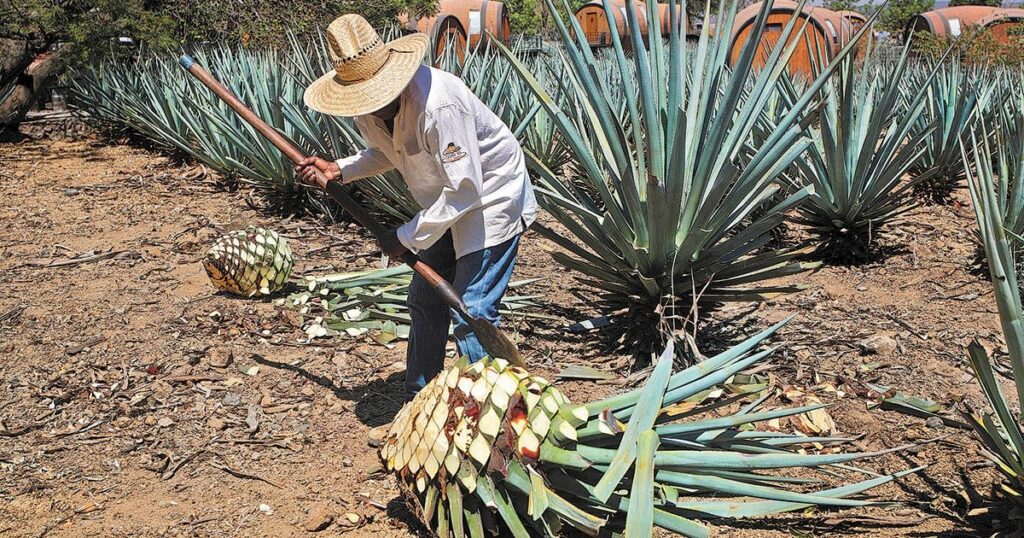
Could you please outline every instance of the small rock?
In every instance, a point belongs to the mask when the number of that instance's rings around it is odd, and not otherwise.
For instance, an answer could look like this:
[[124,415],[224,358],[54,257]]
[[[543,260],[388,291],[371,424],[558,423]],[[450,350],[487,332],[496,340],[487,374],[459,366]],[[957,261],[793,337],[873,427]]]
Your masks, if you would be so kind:
[[262,397],[261,397],[259,405],[263,407],[269,407],[274,401],[274,397],[269,393],[263,393]]
[[325,505],[316,505],[309,511],[308,516],[303,523],[303,527],[309,532],[317,532],[326,529],[333,522],[334,518],[329,507]]
[[120,416],[113,421],[113,425],[117,428],[124,428],[130,425],[132,421],[131,417],[125,416]]
[[210,428],[217,431],[224,430],[227,425],[225,421],[217,417],[213,417],[208,420],[207,425]]
[[264,514],[269,516],[273,514],[274,512],[271,506],[265,503],[261,503],[258,507],[259,511]]
[[344,458],[341,463],[343,467],[352,467],[353,465],[352,461],[348,458]]
[[939,430],[945,428],[945,424],[940,417],[934,416],[928,418],[925,423],[927,427],[932,429]]
[[897,342],[892,337],[884,335],[874,335],[860,341],[858,344],[866,354],[871,354],[888,355],[894,353],[897,349]]
[[360,523],[361,519],[362,519],[360,515],[352,512],[344,513],[342,520],[339,522],[344,526],[354,526]]
[[233,354],[231,350],[226,348],[211,348],[208,353],[209,363],[211,367],[221,369],[228,367],[233,360]]
[[231,392],[227,392],[224,396],[222,400],[223,405],[230,407],[241,405],[242,401],[239,395],[235,393]]
[[145,417],[144,422],[147,426],[153,426],[157,424],[157,420],[155,416],[151,415],[149,415]]
[[370,447],[377,448],[383,444],[383,441],[389,430],[391,425],[388,424],[372,428],[368,434],[368,443]]
[[72,188],[66,188],[63,193],[67,196],[73,196],[78,195],[80,191],[76,189]]
[[170,426],[174,424],[174,421],[168,417],[162,417],[157,421],[157,425],[162,428],[165,428]]

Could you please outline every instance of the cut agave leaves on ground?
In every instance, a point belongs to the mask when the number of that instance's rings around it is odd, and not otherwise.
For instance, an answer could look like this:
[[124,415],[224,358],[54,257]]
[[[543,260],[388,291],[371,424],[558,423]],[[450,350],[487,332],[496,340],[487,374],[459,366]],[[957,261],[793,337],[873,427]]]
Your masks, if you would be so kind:
[[[301,285],[305,290],[278,301],[280,305],[297,310],[302,317],[302,327],[310,338],[337,336],[359,337],[371,333],[381,344],[408,337],[410,318],[406,302],[413,272],[410,267],[403,265],[390,268],[343,273],[303,278]],[[505,323],[512,323],[518,319],[537,319],[553,321],[559,319],[539,313],[540,295],[517,295],[515,291],[535,283],[539,279],[529,279],[510,283],[510,292],[503,297],[500,311]]]
[[[768,2],[750,28],[750,38],[735,62],[730,62],[730,42],[737,2],[729,0],[718,3],[715,35],[706,24],[694,45],[688,45],[679,2],[671,2],[664,36],[658,3],[629,3],[621,8],[608,1],[604,5],[608,20],[625,18],[631,38],[612,32],[608,58],[596,58],[577,19],[553,17],[565,49],[559,53],[567,99],[556,95],[528,66],[499,44],[518,73],[536,96],[571,151],[574,174],[568,178],[528,151],[527,160],[537,179],[539,202],[563,229],[536,226],[536,230],[561,248],[552,254],[558,262],[578,273],[581,281],[602,291],[601,309],[616,320],[610,335],[645,361],[679,328],[680,320],[694,317],[694,306],[765,300],[801,288],[771,280],[814,268],[816,264],[797,261],[800,250],[769,247],[773,229],[782,224],[785,214],[809,195],[808,188],[776,198],[783,186],[780,177],[811,144],[800,124],[835,67],[826,67],[766,132],[761,118],[779,79],[800,40],[786,38],[799,30],[796,17],[780,29],[779,44],[766,58],[757,59],[762,38],[768,35]],[[546,0],[549,13],[569,9],[568,3]],[[762,133],[763,143],[752,149],[749,142],[756,128]],[[651,46],[647,48],[638,29],[646,20]],[[841,58],[855,51],[853,42],[837,54]],[[709,19],[712,6],[708,3],[704,18]]]
[[[471,365],[463,360],[441,373],[399,411],[379,450],[386,468],[397,475],[401,491],[421,520],[441,537],[483,536],[484,531],[503,536],[557,535],[568,528],[591,536],[625,532],[626,536],[648,536],[654,526],[691,537],[709,536],[703,519],[754,517],[817,506],[837,508],[863,506],[876,502],[859,494],[917,469],[879,475],[847,464],[907,447],[869,453],[835,452],[846,439],[827,435],[810,436],[757,429],[764,421],[815,412],[821,405],[766,410],[767,397],[749,393],[745,403],[728,416],[721,416],[721,400],[708,398],[710,392],[771,356],[775,349],[761,346],[789,320],[767,329],[744,342],[697,365],[673,373],[674,346],[671,342],[656,361],[654,369],[643,388],[580,406],[569,401],[556,386],[500,359],[486,359]],[[851,483],[832,488],[822,483],[836,480],[841,471],[855,477]]]

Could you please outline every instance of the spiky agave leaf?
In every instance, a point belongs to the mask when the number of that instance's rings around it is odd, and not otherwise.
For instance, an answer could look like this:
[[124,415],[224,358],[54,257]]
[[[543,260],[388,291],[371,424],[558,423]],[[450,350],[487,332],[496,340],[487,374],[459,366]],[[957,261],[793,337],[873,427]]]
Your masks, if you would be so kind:
[[877,453],[802,454],[789,450],[811,442],[834,443],[840,438],[812,438],[744,428],[757,422],[811,411],[819,406],[762,411],[763,397],[728,418],[702,412],[715,408],[713,403],[686,413],[687,417],[710,416],[679,422],[674,406],[721,384],[772,354],[773,349],[757,350],[785,321],[704,362],[673,374],[673,346],[669,343],[644,388],[583,406],[571,404],[554,385],[500,359],[485,359],[469,366],[464,360],[440,374],[400,411],[379,452],[387,469],[397,474],[401,490],[422,521],[441,536],[481,536],[484,529],[501,536],[555,535],[565,525],[592,536],[625,530],[627,536],[647,536],[654,525],[688,536],[705,537],[709,532],[697,519],[751,517],[818,506],[859,507],[872,501],[850,497],[906,473],[883,475],[847,485],[818,491],[796,491],[786,486],[809,481],[772,472],[788,468],[811,468],[848,463]]
[[[799,40],[787,44],[787,36],[798,30],[796,17],[790,20],[759,72],[752,66],[765,31],[769,2],[756,19],[750,38],[738,60],[729,69],[729,39],[737,5],[731,0],[720,3],[718,29],[712,38],[706,24],[695,47],[686,47],[679,2],[672,2],[667,45],[663,45],[656,3],[647,2],[651,49],[646,49],[638,29],[640,16],[632,2],[623,8],[631,31],[631,55],[627,55],[617,33],[612,32],[612,61],[599,65],[577,20],[554,18],[566,50],[561,54],[573,98],[564,107],[526,66],[510,55],[517,72],[529,85],[572,149],[579,175],[568,181],[528,154],[528,160],[539,182],[539,202],[567,231],[536,228],[562,248],[553,254],[558,262],[580,273],[580,280],[601,290],[604,310],[616,315],[623,342],[644,358],[663,341],[673,320],[690,316],[696,303],[715,304],[727,301],[757,301],[796,290],[799,286],[771,284],[770,279],[803,271],[814,265],[795,262],[798,250],[759,250],[771,239],[770,231],[782,222],[783,214],[808,194],[804,189],[772,205],[754,219],[749,217],[779,190],[778,175],[793,163],[809,144],[797,124],[834,68],[830,65],[808,86],[757,149],[740,159],[761,113]],[[852,41],[838,56],[848,56],[857,44]],[[618,7],[604,3],[609,19]],[[547,0],[549,11],[557,12],[554,0]],[[579,188],[573,181],[586,181],[588,188]]]
[[934,76],[928,77],[930,69],[913,69],[907,78],[908,90],[915,91],[920,88],[926,88],[925,112],[918,119],[918,130],[926,130],[929,124],[936,123],[935,127],[923,141],[924,152],[909,170],[912,174],[925,176],[924,180],[916,182],[914,192],[933,204],[947,202],[966,176],[960,146],[963,135],[969,132],[972,125],[986,109],[995,87],[987,76],[971,76],[958,58],[940,62],[941,67]]
[[204,266],[210,279],[218,289],[247,297],[271,294],[281,289],[287,281],[293,268],[293,258],[287,240],[274,231],[255,226],[251,226],[243,230],[236,230],[223,235],[211,247],[203,261]]
[[898,61],[890,68],[883,61],[869,42],[862,62],[848,56],[838,61],[840,72],[825,85],[823,99],[826,105],[817,112],[818,127],[807,157],[800,164],[805,180],[815,191],[801,207],[798,220],[819,236],[827,252],[845,257],[863,258],[870,254],[872,243],[880,228],[913,206],[909,194],[914,184],[927,178],[927,173],[905,182],[902,177],[924,152],[922,141],[934,129],[934,124],[921,128],[928,85],[935,72],[935,67],[919,83],[924,85],[906,94],[900,85],[909,61],[909,45],[905,46]]
[[[976,166],[973,174],[968,168],[968,183],[989,268],[1001,324],[1008,351],[1018,402],[1024,401],[1024,326],[1020,290],[1011,247],[1004,226],[1005,216],[996,192],[991,141],[983,125],[971,136],[972,156]],[[1015,516],[1024,505],[1024,435],[1021,428],[1022,414],[1013,411],[1003,395],[994,374],[988,354],[976,341],[967,348],[972,367],[995,414],[982,414],[966,413],[983,444],[982,453],[994,462],[1005,479],[1000,488],[1004,499],[1016,505],[1018,509],[1008,511],[1007,517],[1014,521],[1018,531],[1024,530],[1024,521]],[[963,150],[963,159],[968,160],[967,150]]]
[[1024,88],[1020,87],[1024,80],[1024,74],[1019,73],[1008,77],[998,77],[1003,83],[1016,82],[1016,84],[1006,84],[1001,93],[1001,105],[994,112],[994,131],[986,134],[986,126],[979,126],[978,130],[985,139],[992,139],[995,154],[985,156],[991,157],[996,188],[997,201],[1003,220],[1012,255],[1020,277],[1022,262],[1021,252],[1024,247]]

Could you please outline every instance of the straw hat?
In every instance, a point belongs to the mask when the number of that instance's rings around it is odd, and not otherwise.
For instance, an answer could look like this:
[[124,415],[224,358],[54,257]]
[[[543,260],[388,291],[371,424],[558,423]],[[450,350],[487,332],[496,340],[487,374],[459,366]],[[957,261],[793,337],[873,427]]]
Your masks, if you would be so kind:
[[322,113],[348,117],[364,115],[379,110],[397,98],[409,83],[420,65],[428,46],[428,39],[425,34],[419,33],[408,35],[387,43],[383,42],[378,34],[364,18],[355,14],[348,14],[335,19],[328,27],[326,32],[334,70],[324,75],[307,87],[304,94],[304,101],[306,105]]

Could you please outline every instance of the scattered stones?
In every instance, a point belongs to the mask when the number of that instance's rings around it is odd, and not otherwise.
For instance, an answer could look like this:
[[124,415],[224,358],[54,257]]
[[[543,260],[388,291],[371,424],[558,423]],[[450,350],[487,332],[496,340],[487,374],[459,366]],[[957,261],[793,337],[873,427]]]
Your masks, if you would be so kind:
[[329,507],[321,504],[316,506],[309,510],[308,515],[303,524],[304,529],[309,532],[317,532],[326,529],[334,521],[334,516]]
[[888,355],[893,353],[897,350],[898,344],[892,337],[885,335],[873,335],[857,343],[866,354],[871,354]]

